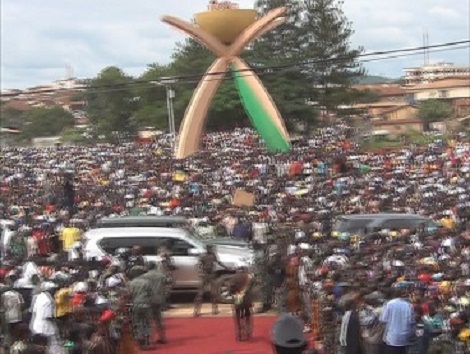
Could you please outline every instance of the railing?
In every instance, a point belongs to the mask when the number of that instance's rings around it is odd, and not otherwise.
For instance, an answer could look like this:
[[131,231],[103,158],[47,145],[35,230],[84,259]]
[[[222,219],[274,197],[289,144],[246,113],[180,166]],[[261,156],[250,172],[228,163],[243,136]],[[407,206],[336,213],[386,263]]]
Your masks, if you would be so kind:
[[238,9],[239,7],[239,5],[233,2],[229,1],[224,1],[220,2],[213,0],[215,1],[210,1],[208,8],[209,11],[225,10]]

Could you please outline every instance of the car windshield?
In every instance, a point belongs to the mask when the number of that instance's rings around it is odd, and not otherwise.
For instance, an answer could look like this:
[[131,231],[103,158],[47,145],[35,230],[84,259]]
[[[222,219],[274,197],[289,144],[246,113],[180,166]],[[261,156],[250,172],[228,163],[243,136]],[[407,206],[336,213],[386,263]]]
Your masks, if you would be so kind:
[[210,240],[216,239],[216,235],[212,234],[207,234],[199,232],[197,229],[191,226],[185,227],[188,236],[199,243],[203,243]]
[[359,231],[362,231],[366,226],[372,222],[372,219],[355,219],[343,218],[339,218],[336,222],[333,229],[338,232],[347,232],[351,233]]
[[206,240],[212,240],[217,238],[217,236],[213,228],[203,228],[199,227],[199,228],[194,227],[190,227],[191,231],[201,240],[205,241]]

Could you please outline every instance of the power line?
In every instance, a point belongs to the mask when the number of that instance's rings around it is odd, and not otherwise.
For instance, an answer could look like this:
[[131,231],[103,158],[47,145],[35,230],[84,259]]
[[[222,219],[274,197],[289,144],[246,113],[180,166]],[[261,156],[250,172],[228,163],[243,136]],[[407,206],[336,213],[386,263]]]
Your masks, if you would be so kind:
[[[376,51],[357,55],[356,58],[360,58],[372,56],[377,56],[389,54],[409,52],[416,51],[421,51],[424,49],[431,49],[449,47],[470,43],[470,40],[463,40],[461,41],[448,42],[429,46],[425,47],[422,46],[409,48],[399,49],[384,51]],[[319,64],[327,62],[332,62],[350,59],[347,55],[342,57],[332,58],[321,60],[315,59],[303,61],[300,62],[274,66],[268,66],[259,69],[266,70],[272,70],[281,69],[314,64]],[[215,72],[213,73],[207,73],[194,75],[171,76],[164,79],[180,81],[180,79],[200,77],[209,76],[221,75],[226,72]],[[249,69],[234,70],[234,72],[252,72],[257,70],[257,68],[247,68]]]
[[[417,53],[406,53],[398,55],[377,58],[373,58],[358,60],[362,63],[393,59],[412,56],[417,55],[421,55],[422,53],[415,52]],[[145,88],[152,89],[156,87],[150,82],[155,80],[149,81],[144,81],[136,83],[131,83],[134,88],[145,89]],[[109,92],[126,90],[129,87],[117,87],[119,88],[100,89],[102,88],[91,89],[90,93]],[[257,76],[269,76],[274,75],[291,68],[296,66],[284,68],[278,71],[261,71],[257,72]],[[470,48],[470,44],[465,46],[455,47],[452,48],[431,50],[432,53],[452,51],[456,50],[460,50]],[[183,85],[196,84],[200,81],[197,79],[192,80],[181,80],[176,83],[179,85]],[[231,75],[229,70],[228,72],[224,72],[225,75],[222,80],[225,81],[231,81],[235,78]],[[257,70],[246,70],[246,72],[240,74],[240,77],[248,77],[253,76],[253,72]],[[204,79],[205,82],[219,80],[219,78],[209,78]],[[205,75],[201,75],[203,79]],[[233,72],[237,72],[235,69]]]
[[[383,51],[376,51],[357,55],[356,58],[359,58],[358,62],[367,62],[383,60],[420,54],[425,48],[432,52],[453,50],[449,47],[455,47],[464,44],[469,44],[470,40],[462,40],[460,41],[449,42],[428,46],[424,46],[391,50]],[[233,70],[234,73],[249,73],[248,76],[252,75],[251,73],[255,72],[259,75],[274,74],[273,70],[278,70],[287,69],[309,65],[319,64],[329,62],[334,62],[351,59],[348,57],[344,56],[342,57],[332,58],[321,60],[315,59],[303,61],[295,63],[257,68],[250,68],[238,70]],[[91,86],[84,86],[83,88],[67,90],[80,92],[84,89],[90,90],[91,94],[95,88],[98,92],[115,91],[125,89],[132,85],[151,84],[155,81],[159,81],[164,78],[160,78],[160,80],[156,79],[148,80],[134,80],[130,82],[116,83],[107,85]],[[210,76],[222,76],[228,72],[218,72],[198,74],[185,75],[165,77],[164,80],[172,80],[179,84],[188,84],[196,82],[205,77]],[[25,94],[54,93],[65,89],[48,89],[46,90],[33,90],[25,92],[20,92],[1,94],[0,97],[13,97]],[[360,58],[368,57],[377,56],[380,58],[374,58],[361,60]],[[272,71],[267,73],[258,73],[261,71]],[[193,80],[184,82],[188,79],[196,79],[197,81]],[[389,55],[388,57],[380,57],[380,56]],[[461,47],[454,49],[465,49]],[[388,54],[398,54],[391,56]],[[418,51],[420,53],[411,53]],[[218,80],[216,77],[214,80]]]

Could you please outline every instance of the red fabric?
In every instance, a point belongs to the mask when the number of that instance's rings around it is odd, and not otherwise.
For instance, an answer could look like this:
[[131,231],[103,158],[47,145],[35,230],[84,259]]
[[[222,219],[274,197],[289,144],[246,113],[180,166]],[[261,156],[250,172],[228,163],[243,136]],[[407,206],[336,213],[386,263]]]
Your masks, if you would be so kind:
[[[255,316],[253,326],[253,338],[251,341],[241,342],[236,341],[235,334],[234,321],[232,317],[215,317],[187,318],[169,318],[164,321],[167,328],[167,336],[171,339],[164,346],[159,346],[153,351],[146,351],[141,353],[155,354],[164,352],[166,354],[186,354],[192,352],[208,354],[219,354],[223,353],[244,354],[263,354],[272,353],[272,348],[270,335],[272,326],[276,320],[276,316]],[[154,339],[159,338],[156,335]]]
[[51,213],[55,211],[55,206],[52,204],[48,204],[50,205],[47,205],[45,209],[46,209],[46,211]]
[[86,294],[79,293],[75,293],[72,300],[72,304],[73,308],[79,307],[84,304],[84,303],[86,299]]
[[114,319],[116,316],[116,314],[112,311],[108,309],[104,311],[103,311],[102,315],[101,315],[99,320],[101,323],[105,323],[110,321]]
[[4,279],[5,277],[9,272],[9,270],[4,268],[0,268],[0,279]]
[[36,230],[32,232],[32,235],[35,240],[37,244],[38,250],[38,254],[44,256],[49,255],[50,251],[49,238],[49,236],[45,231],[41,230]]
[[169,204],[169,207],[173,209],[174,208],[178,207],[180,204],[178,199],[172,199]]
[[430,274],[424,273],[425,274],[420,274],[418,278],[420,282],[426,283],[426,284],[430,283],[432,279]]
[[421,306],[424,313],[424,315],[429,315],[429,304],[427,303],[423,303]]
[[303,165],[302,162],[298,161],[290,165],[290,175],[293,176],[299,175],[301,174],[303,169]]

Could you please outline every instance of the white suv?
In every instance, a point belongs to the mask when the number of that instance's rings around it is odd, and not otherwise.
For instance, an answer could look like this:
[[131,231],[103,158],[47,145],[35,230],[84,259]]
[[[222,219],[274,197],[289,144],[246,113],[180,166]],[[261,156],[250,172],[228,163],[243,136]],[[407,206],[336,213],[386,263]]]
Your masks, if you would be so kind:
[[220,262],[226,266],[228,270],[221,268],[217,270],[218,278],[218,287],[219,301],[225,303],[230,302],[230,296],[228,290],[228,284],[233,273],[241,266],[251,267],[253,259],[253,251],[247,246],[243,246],[237,242],[230,244],[229,240],[224,240],[221,244],[215,240],[204,240],[187,230],[179,228],[143,227],[121,227],[119,228],[101,228],[88,230],[84,235],[85,241],[84,251],[87,258],[101,259],[106,256],[112,257],[118,248],[131,248],[135,246],[140,246],[147,261],[160,262],[157,252],[163,243],[168,243],[171,248],[172,259],[176,269],[174,273],[174,291],[195,291],[200,285],[198,262],[199,255],[205,252],[207,243],[213,245]]

